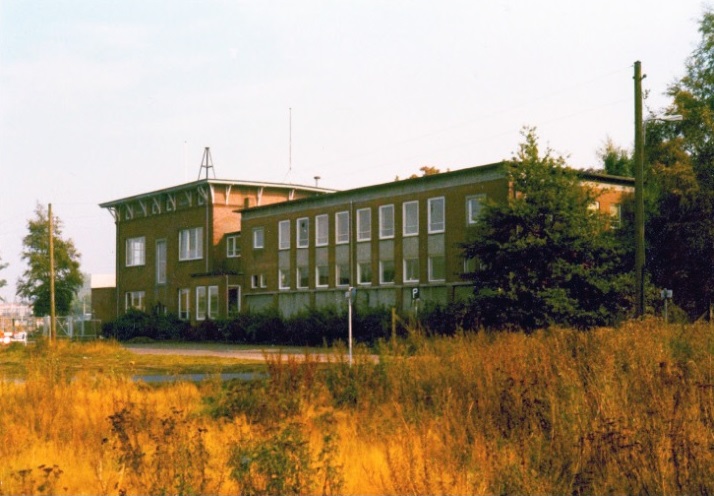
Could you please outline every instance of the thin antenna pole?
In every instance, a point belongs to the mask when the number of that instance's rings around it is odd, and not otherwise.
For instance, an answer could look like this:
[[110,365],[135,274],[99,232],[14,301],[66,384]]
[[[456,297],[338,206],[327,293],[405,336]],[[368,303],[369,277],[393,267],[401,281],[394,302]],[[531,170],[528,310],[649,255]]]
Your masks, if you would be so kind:
[[49,257],[50,279],[49,283],[50,287],[50,342],[54,342],[56,338],[56,322],[55,299],[55,272],[54,249],[54,224],[53,219],[52,204],[48,203],[48,217],[49,249]]
[[209,169],[213,171],[213,175],[215,180],[215,172],[210,151],[210,147],[205,147],[201,165],[197,179],[201,179],[201,173],[205,168],[205,178],[209,180]]
[[292,110],[290,106],[289,111],[289,173],[291,172],[292,166]]

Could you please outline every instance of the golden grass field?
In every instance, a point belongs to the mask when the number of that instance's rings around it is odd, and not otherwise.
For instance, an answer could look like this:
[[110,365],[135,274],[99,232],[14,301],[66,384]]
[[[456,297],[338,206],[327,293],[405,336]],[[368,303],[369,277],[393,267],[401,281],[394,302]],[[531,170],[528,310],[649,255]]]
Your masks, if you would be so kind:
[[[310,359],[273,358],[264,367],[270,377],[261,381],[221,383],[217,378],[197,384],[184,382],[154,386],[130,380],[135,371],[152,370],[151,357],[138,358],[115,343],[63,343],[1,349],[0,355],[0,461],[0,494],[643,494],[708,494],[714,491],[714,329],[706,325],[674,326],[653,320],[589,332],[557,329],[531,334],[470,332],[449,338],[428,338],[416,332],[407,339],[382,345],[377,364],[359,348],[352,368],[338,349],[326,365]],[[178,372],[206,367],[212,372],[241,369],[229,361],[174,358],[160,366]]]

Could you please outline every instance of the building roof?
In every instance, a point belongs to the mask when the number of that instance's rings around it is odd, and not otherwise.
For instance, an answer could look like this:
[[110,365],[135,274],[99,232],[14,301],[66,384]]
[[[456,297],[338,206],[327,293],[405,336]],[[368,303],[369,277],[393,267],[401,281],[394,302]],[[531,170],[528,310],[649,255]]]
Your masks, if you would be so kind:
[[[353,200],[370,200],[384,197],[385,193],[395,196],[445,187],[462,185],[470,181],[479,182],[505,178],[507,162],[500,162],[422,176],[335,192],[329,195],[314,196],[291,201],[253,207],[242,210],[242,215],[247,217],[267,215],[291,210],[297,207],[325,207]],[[610,175],[604,173],[578,170],[578,173],[583,181],[589,181],[616,186],[634,186],[634,179],[630,178]]]
[[157,190],[152,191],[99,204],[100,208],[112,208],[128,202],[137,201],[147,199],[160,194],[170,194],[203,185],[222,185],[241,186],[261,188],[293,189],[318,193],[334,193],[336,190],[310,186],[285,183],[259,182],[234,180],[214,179],[202,179],[195,181]]

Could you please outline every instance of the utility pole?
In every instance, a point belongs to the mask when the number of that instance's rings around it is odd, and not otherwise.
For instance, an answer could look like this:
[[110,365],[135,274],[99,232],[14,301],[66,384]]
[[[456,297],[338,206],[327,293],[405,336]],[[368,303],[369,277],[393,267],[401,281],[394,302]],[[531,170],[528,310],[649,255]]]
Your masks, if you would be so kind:
[[50,287],[50,342],[54,342],[56,338],[56,326],[55,303],[55,271],[53,229],[53,219],[52,206],[51,202],[48,206],[48,222],[49,244]]
[[644,316],[645,308],[644,283],[645,269],[645,236],[644,213],[644,132],[642,101],[642,80],[646,76],[642,76],[640,60],[634,63],[635,137],[634,164],[635,186],[635,270],[636,292],[636,317],[640,318]]

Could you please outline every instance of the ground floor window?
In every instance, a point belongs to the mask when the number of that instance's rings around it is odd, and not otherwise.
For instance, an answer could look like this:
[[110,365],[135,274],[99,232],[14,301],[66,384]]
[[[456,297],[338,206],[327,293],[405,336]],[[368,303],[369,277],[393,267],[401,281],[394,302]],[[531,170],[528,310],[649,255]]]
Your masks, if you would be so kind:
[[132,292],[127,292],[125,296],[125,308],[128,312],[128,310],[133,309],[143,311],[145,310],[145,291],[134,291]]
[[228,289],[227,300],[228,316],[233,317],[237,316],[240,311],[240,286],[229,286]]
[[190,289],[186,288],[179,289],[178,300],[178,310],[179,318],[183,320],[188,320],[190,317]]

